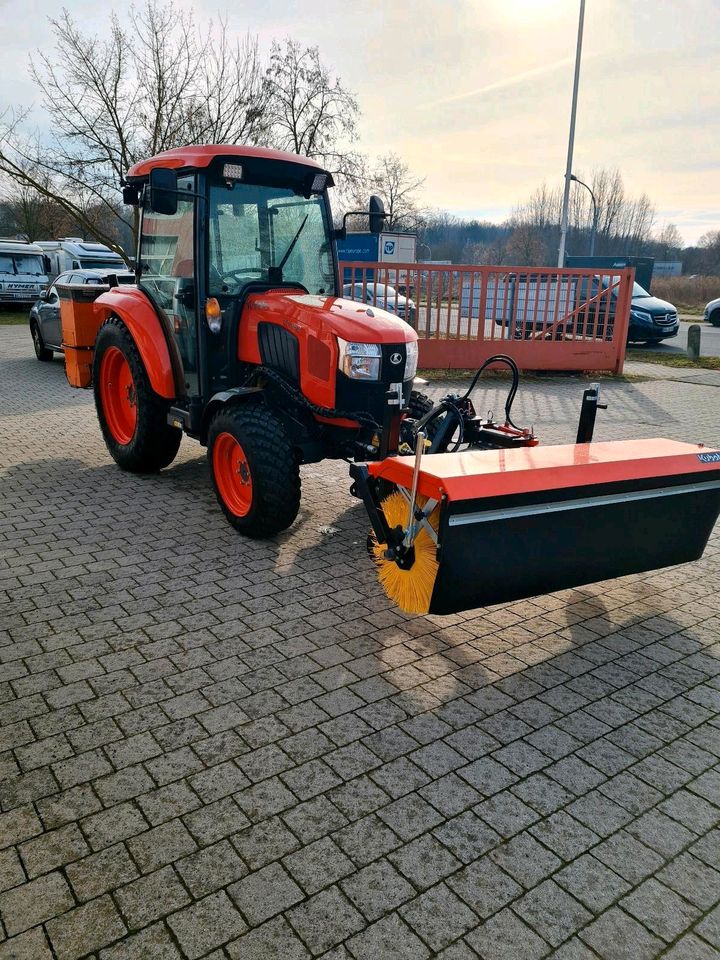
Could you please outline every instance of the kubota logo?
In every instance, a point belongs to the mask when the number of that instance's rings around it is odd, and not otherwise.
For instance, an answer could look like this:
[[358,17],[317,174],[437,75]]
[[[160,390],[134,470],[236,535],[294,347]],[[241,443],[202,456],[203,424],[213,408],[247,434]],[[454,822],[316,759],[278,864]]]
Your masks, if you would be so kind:
[[390,356],[390,362],[395,365],[400,364],[403,358],[401,354],[396,352]]

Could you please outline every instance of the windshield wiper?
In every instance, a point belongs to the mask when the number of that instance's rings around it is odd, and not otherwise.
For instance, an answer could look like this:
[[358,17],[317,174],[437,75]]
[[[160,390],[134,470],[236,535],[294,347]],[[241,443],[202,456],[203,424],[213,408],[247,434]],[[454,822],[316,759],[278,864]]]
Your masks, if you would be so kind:
[[309,216],[309,212],[305,216],[296,233],[288,247],[282,259],[278,265],[270,267],[268,272],[270,282],[282,282],[282,271],[294,248],[304,228]]

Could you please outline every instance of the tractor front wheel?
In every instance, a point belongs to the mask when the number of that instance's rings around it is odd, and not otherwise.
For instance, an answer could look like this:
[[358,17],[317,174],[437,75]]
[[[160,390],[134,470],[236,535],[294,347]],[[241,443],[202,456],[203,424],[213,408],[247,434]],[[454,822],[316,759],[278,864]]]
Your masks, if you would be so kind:
[[93,362],[93,382],[96,410],[105,442],[110,454],[121,468],[134,472],[155,472],[169,465],[175,459],[182,437],[182,431],[167,424],[168,401],[158,396],[153,390],[138,350],[128,330],[119,319],[111,318],[101,327],[96,340]]
[[225,515],[233,527],[247,536],[258,539],[270,537],[289,527],[296,518],[300,503],[300,477],[298,459],[281,421],[269,410],[260,404],[247,402],[220,411],[212,421],[208,435],[208,454],[216,496]]

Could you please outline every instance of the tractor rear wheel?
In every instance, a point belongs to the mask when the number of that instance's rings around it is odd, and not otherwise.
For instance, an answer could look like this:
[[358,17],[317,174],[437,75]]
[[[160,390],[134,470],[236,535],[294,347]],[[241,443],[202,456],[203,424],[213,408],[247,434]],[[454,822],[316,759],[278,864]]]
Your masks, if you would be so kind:
[[160,397],[154,392],[138,350],[126,326],[118,318],[111,318],[101,327],[96,340],[93,363],[93,382],[96,410],[105,442],[112,457],[122,469],[134,472],[155,472],[169,465],[175,459],[182,437],[182,431],[167,424],[168,401]]
[[295,519],[299,510],[301,485],[298,458],[281,421],[266,407],[258,403],[246,402],[221,410],[212,420],[208,434],[208,455],[216,496],[227,519],[234,528],[250,537],[260,539],[270,537],[289,527]]

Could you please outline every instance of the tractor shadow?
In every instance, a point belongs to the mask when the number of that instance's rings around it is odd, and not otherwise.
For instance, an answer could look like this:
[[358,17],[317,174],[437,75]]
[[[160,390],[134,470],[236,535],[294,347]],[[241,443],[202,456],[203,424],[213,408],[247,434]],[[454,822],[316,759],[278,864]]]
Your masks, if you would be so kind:
[[[388,686],[386,695],[399,697],[403,708],[410,714],[437,710],[468,694],[478,706],[482,705],[484,688],[496,688],[520,701],[578,678],[577,687],[584,686],[589,696],[593,690],[610,692],[643,677],[632,672],[632,655],[640,656],[643,646],[680,634],[683,646],[699,651],[704,645],[687,634],[696,621],[691,612],[680,611],[674,587],[688,606],[713,596],[712,576],[697,577],[696,568],[715,569],[720,546],[720,526],[716,528],[703,558],[691,566],[683,565],[564,590],[553,594],[470,610],[452,616],[410,615],[397,610],[381,589],[365,546],[369,525],[362,502],[355,501],[333,518],[333,534],[297,552],[287,573],[301,575],[323,558],[336,572],[329,581],[333,596],[355,604],[352,641],[338,634],[338,642],[349,647],[353,644],[377,661],[377,674]],[[423,667],[407,650],[432,659],[423,678]],[[609,664],[621,656],[628,665],[616,670]],[[714,600],[716,623],[720,628],[720,606]]]

